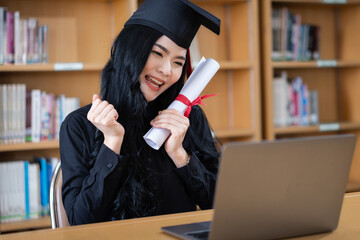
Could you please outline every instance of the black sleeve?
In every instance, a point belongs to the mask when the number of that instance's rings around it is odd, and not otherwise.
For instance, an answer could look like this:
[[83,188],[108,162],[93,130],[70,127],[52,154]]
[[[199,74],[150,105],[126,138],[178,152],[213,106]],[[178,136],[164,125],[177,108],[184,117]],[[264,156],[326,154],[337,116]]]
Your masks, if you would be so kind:
[[127,163],[127,158],[118,155],[104,145],[102,145],[95,161],[93,165],[89,164],[91,149],[89,145],[89,140],[95,132],[90,130],[90,134],[86,125],[87,119],[80,119],[77,115],[71,114],[66,118],[61,127],[60,134],[60,151],[63,177],[62,198],[70,225],[75,225],[109,220],[111,213],[113,200],[119,188],[121,173]]
[[194,141],[188,140],[184,145],[185,149],[192,155],[188,165],[175,170],[182,180],[195,203],[202,209],[207,209],[212,208],[216,182],[217,176],[219,155],[217,152],[215,145],[208,122],[204,114],[200,108],[196,106],[193,109],[190,115],[190,127],[188,131],[192,131],[190,134],[194,136]]

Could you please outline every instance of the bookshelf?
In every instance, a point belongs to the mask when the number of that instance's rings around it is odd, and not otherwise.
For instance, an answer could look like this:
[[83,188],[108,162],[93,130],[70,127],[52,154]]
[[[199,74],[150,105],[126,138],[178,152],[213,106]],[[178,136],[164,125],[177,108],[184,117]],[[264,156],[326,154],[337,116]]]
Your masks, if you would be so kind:
[[[122,28],[126,20],[142,1],[132,0],[0,0],[0,6],[4,6],[11,10],[19,10],[21,18],[36,17],[40,24],[47,24],[49,28],[49,62],[45,64],[21,65],[0,65],[0,84],[9,83],[25,83],[28,88],[32,89],[37,88],[56,95],[65,94],[70,97],[79,97],[81,107],[91,102],[92,94],[99,91],[100,81],[100,72],[108,58],[112,40]],[[221,34],[217,36],[202,27],[197,35],[200,46],[201,55],[215,59],[220,63],[221,68],[202,94],[210,94],[216,93],[220,95],[205,100],[207,105],[203,107],[216,134],[223,142],[234,140],[256,141],[261,139],[261,129],[260,86],[258,0],[197,0],[192,1],[222,19]],[[25,160],[31,160],[34,156],[59,157],[59,144],[57,140],[45,142],[0,145],[0,161]],[[46,217],[36,220],[0,224],[0,233],[29,230],[50,227],[50,220]],[[63,64],[61,70],[56,70],[59,64]]]
[[220,95],[204,100],[207,106],[202,106],[216,135],[222,142],[238,140],[245,141],[256,141],[261,139],[260,77],[259,37],[258,6],[258,1],[252,0],[194,0],[193,2],[215,15],[221,19],[221,28],[219,37],[201,27],[197,35],[200,55],[209,58],[213,58],[218,61],[220,65],[220,69],[205,89],[202,94],[212,94],[217,93]]
[[[359,93],[360,64],[359,45],[360,35],[357,29],[360,23],[360,1],[356,0],[341,1],[311,0],[274,0],[270,1],[261,1],[262,64],[263,104],[264,115],[263,122],[265,139],[275,139],[287,137],[294,137],[332,134],[353,133],[360,137],[360,110],[359,105],[360,97]],[[286,8],[294,14],[300,14],[302,23],[313,24],[320,27],[319,47],[320,59],[309,61],[273,61],[273,40],[272,17],[274,9]],[[274,76],[279,74],[283,71],[286,71],[289,79],[300,75],[309,88],[314,89],[318,92],[318,106],[319,124],[304,126],[296,126],[274,127],[274,103],[273,82]],[[351,169],[347,191],[360,190],[360,140],[358,140]]]
[[[127,19],[137,7],[137,0],[6,0],[0,0],[0,6],[6,7],[11,11],[19,10],[21,18],[35,17],[41,24],[47,24],[49,28],[49,61],[45,64],[19,65],[0,65],[0,84],[9,83],[25,83],[28,89],[37,88],[56,95],[64,94],[69,97],[79,97],[81,107],[91,102],[92,94],[99,92],[100,80],[100,72],[109,56],[112,41],[120,30]],[[0,145],[0,161],[25,160],[31,161],[34,156],[53,157],[59,157],[59,144],[57,140],[44,142]],[[48,216],[40,219],[10,223],[0,224],[0,234],[10,232],[44,228],[50,228],[50,220]]]

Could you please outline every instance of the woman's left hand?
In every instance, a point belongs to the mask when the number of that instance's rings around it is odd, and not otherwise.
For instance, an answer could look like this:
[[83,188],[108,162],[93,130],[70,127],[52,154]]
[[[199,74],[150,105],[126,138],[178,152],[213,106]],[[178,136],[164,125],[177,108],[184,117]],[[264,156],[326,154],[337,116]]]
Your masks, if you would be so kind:
[[182,144],[185,137],[185,135],[190,124],[189,119],[181,114],[181,113],[174,109],[165,109],[167,110],[160,111],[158,116],[155,117],[150,123],[153,127],[160,128],[168,129],[171,133],[169,137],[165,143],[165,149],[167,153],[174,162],[177,167],[181,167],[186,165],[189,157]]

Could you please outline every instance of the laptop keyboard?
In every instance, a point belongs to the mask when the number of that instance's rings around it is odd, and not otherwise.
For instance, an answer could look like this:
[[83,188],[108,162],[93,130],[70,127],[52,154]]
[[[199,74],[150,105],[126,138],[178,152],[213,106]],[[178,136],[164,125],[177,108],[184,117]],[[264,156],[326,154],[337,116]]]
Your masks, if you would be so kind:
[[207,240],[209,237],[209,233],[211,232],[207,231],[199,231],[197,232],[191,232],[185,233],[188,235],[194,238],[202,240]]

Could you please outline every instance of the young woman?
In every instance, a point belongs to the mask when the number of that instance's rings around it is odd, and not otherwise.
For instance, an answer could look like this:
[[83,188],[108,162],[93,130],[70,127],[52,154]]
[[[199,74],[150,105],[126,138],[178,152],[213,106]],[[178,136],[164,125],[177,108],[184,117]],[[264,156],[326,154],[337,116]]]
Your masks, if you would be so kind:
[[[173,36],[171,28],[148,26],[147,21],[143,24],[132,23],[139,12],[151,10],[159,14],[159,8],[164,8],[164,1],[173,4],[188,4],[187,0],[147,0],[129,20],[114,42],[110,59],[103,70],[101,81],[101,94],[93,96],[92,103],[69,114],[61,126],[60,135],[60,148],[63,176],[63,202],[71,225],[189,211],[195,210],[197,205],[202,209],[212,208],[219,156],[215,146],[206,117],[200,107],[194,106],[188,119],[175,110],[166,109],[175,98],[183,86],[187,61],[186,54],[188,46],[197,30],[189,37],[178,40]],[[152,127],[170,129],[170,136],[159,150],[154,150],[144,142],[143,135]],[[194,8],[186,6],[181,14],[186,15]],[[154,19],[153,23],[160,26],[165,20]],[[143,15],[148,18],[152,13]],[[165,5],[165,11],[170,7]],[[180,11],[176,8],[171,11]]]

